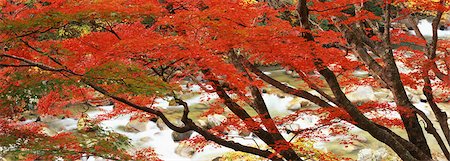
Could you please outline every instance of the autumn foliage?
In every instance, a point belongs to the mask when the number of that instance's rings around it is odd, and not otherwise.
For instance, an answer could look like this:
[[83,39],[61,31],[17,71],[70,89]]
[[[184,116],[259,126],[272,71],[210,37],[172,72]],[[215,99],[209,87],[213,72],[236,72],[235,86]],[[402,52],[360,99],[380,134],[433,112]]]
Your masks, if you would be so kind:
[[[189,141],[194,144],[211,142],[243,152],[275,160],[297,160],[312,159],[327,160],[346,159],[312,149],[307,138],[321,138],[317,131],[324,127],[331,127],[334,134],[347,134],[348,129],[337,124],[345,122],[360,128],[388,146],[403,160],[430,160],[433,156],[423,132],[431,133],[446,157],[450,159],[448,148],[450,137],[447,115],[438,103],[448,101],[450,80],[448,40],[438,38],[437,31],[443,14],[449,10],[448,1],[398,0],[281,0],[277,1],[219,0],[51,0],[30,1],[17,0],[2,0],[0,4],[0,107],[0,138],[9,138],[0,142],[0,146],[14,145],[10,151],[21,158],[38,159],[53,159],[59,157],[75,159],[85,154],[120,160],[158,160],[157,154],[150,148],[132,152],[126,149],[127,141],[122,136],[100,129],[91,136],[97,138],[95,145],[86,145],[87,140],[77,133],[67,132],[49,136],[41,132],[46,125],[40,122],[27,122],[24,113],[33,113],[41,118],[62,116],[80,119],[81,114],[71,112],[70,105],[106,97],[113,100],[115,107],[112,112],[98,117],[95,123],[123,114],[134,114],[133,119],[160,119],[172,130],[182,133],[193,130],[201,135]],[[226,115],[227,119],[218,126],[209,129],[202,127],[190,117],[190,106],[182,96],[190,92],[185,88],[193,85],[201,87],[201,92],[217,96],[201,116],[216,114]],[[303,98],[314,104],[317,108],[303,109],[287,116],[273,118],[262,95],[262,89],[275,88],[285,95]],[[388,101],[351,102],[343,90],[355,88],[361,85],[367,85],[386,90],[394,96]],[[274,79],[260,70],[262,66],[275,66],[294,71],[298,74],[303,85],[294,87]],[[284,126],[300,118],[306,114],[317,115],[320,119],[317,127],[294,131],[297,142],[293,143],[281,134],[288,131]],[[234,129],[250,131],[266,144],[266,148],[254,147],[236,143],[227,137],[226,132]],[[412,103],[406,92],[405,87],[422,91],[437,120],[435,127],[430,119]],[[171,99],[184,108],[180,115],[181,125],[171,122],[162,108],[155,101],[159,99]],[[433,19],[433,34],[430,38],[421,34],[416,23],[405,24],[412,31],[404,31],[403,20],[416,21],[412,18],[419,15]],[[410,139],[401,137],[390,130],[391,126],[404,128]],[[369,72],[370,76],[361,78],[353,76],[356,70]],[[397,118],[385,117],[383,113],[399,113]],[[400,63],[410,71],[399,70]],[[419,118],[425,122],[425,126],[419,124]]]

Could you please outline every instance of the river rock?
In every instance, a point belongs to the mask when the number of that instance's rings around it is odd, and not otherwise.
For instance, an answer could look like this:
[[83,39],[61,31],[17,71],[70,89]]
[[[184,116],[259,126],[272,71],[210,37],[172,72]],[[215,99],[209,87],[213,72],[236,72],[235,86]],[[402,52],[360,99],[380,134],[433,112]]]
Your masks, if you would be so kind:
[[364,103],[372,100],[376,100],[377,99],[375,95],[372,87],[370,86],[359,86],[353,91],[347,94],[347,98],[348,97],[350,101],[360,103]]
[[173,141],[178,142],[184,140],[189,139],[193,132],[194,131],[183,132],[185,133],[179,133],[175,131],[172,132],[172,137]]
[[375,99],[381,102],[386,102],[393,101],[394,99],[393,95],[391,91],[387,89],[380,89],[375,92],[374,91],[374,96],[377,98]]
[[157,127],[161,130],[168,130],[169,128],[163,121],[162,119],[158,119],[156,122]]
[[292,111],[296,111],[300,109],[302,107],[300,103],[301,102],[295,101],[295,99],[290,102],[289,103],[287,109]]
[[196,152],[195,147],[185,142],[182,142],[176,147],[175,152],[175,153],[183,157],[189,157],[189,158],[193,156],[195,153]]
[[142,132],[147,130],[147,124],[150,122],[147,120],[143,121],[143,120],[138,119],[135,119],[131,120],[126,124],[125,129],[126,131],[131,132]]
[[212,115],[208,115],[207,120],[207,125],[208,129],[212,128],[219,125],[226,120],[226,117],[222,115],[216,114]]

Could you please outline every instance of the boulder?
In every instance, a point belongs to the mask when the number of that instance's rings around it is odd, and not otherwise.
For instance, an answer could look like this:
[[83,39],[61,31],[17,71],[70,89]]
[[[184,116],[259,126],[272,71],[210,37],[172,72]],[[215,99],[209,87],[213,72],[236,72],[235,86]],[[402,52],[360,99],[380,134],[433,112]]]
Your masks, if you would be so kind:
[[394,98],[392,92],[391,92],[387,89],[380,89],[375,92],[374,93],[374,94],[376,98],[376,100],[383,102],[395,101],[394,100]]
[[161,130],[167,130],[170,128],[161,120],[163,119],[158,119],[156,122],[157,127]]
[[196,148],[190,144],[189,144],[185,142],[182,142],[176,147],[175,152],[175,153],[183,157],[189,157],[189,158],[193,156],[195,154],[196,150]]
[[147,125],[149,122],[148,120],[144,121],[139,119],[134,119],[132,120],[131,120],[126,124],[125,129],[126,131],[131,132],[142,132],[147,130]]
[[296,111],[303,107],[306,107],[312,105],[308,100],[300,98],[295,98],[291,100],[288,104],[287,109],[292,111]]
[[212,115],[208,115],[207,120],[207,128],[209,129],[219,125],[224,121],[226,120],[226,117],[222,115],[216,114]]
[[172,132],[172,137],[173,141],[178,142],[184,140],[189,139],[193,132],[194,131],[183,132],[185,133],[179,133],[175,131]]
[[288,107],[286,108],[291,111],[296,111],[300,109],[302,107],[300,103],[292,103],[294,104],[289,103]]
[[370,86],[359,86],[354,90],[348,93],[347,96],[348,97],[350,101],[360,103],[364,103],[372,100],[376,100],[377,99],[375,95],[372,87]]

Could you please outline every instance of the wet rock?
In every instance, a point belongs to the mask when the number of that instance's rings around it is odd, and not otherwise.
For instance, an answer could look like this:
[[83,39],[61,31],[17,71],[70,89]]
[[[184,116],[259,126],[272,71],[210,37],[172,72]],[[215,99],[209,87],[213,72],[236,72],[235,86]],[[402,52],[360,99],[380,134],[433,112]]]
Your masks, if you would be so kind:
[[382,102],[386,102],[393,101],[394,99],[392,93],[387,89],[379,89],[378,91],[374,92],[374,94],[377,100],[378,100]]
[[354,102],[361,103],[361,104],[372,100],[376,100],[377,99],[375,95],[372,87],[370,86],[359,86],[354,90],[347,94],[347,98],[348,97],[350,101]]
[[172,132],[172,137],[173,141],[178,142],[184,140],[189,139],[193,132],[194,131],[190,131],[183,133],[179,133],[175,131]]
[[222,115],[215,114],[213,115],[208,115],[207,120],[207,128],[210,129],[221,124],[222,122],[226,120],[226,117]]
[[157,127],[161,130],[166,130],[170,128],[161,120],[163,119],[158,119],[156,122]]
[[195,147],[187,143],[183,142],[182,142],[176,147],[175,152],[175,153],[183,157],[189,157],[189,158],[193,156],[195,153],[196,152]]
[[126,131],[131,132],[142,132],[147,130],[147,124],[150,122],[147,120],[143,121],[143,120],[138,119],[135,119],[131,120],[126,124],[125,129]]
[[294,99],[290,101],[287,107],[287,109],[292,111],[296,111],[303,107],[307,107],[311,105],[312,104],[308,101],[304,99],[300,98],[294,98]]
[[300,109],[302,107],[300,103],[297,103],[295,104],[290,105],[286,108],[291,111],[296,111]]

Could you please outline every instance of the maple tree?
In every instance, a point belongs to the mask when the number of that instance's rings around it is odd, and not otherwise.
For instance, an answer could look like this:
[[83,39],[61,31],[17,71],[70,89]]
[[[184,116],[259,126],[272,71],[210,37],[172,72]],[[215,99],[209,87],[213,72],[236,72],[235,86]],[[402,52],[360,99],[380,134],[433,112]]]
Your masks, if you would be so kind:
[[[303,113],[319,114],[321,126],[330,126],[336,122],[345,121],[365,131],[388,146],[403,160],[432,160],[432,154],[423,130],[433,135],[445,156],[450,159],[448,147],[450,134],[447,115],[437,103],[447,101],[450,79],[447,47],[450,43],[446,40],[438,38],[437,31],[443,14],[448,11],[447,1],[399,0],[302,0],[295,1],[183,0],[116,0],[102,1],[82,0],[72,1],[68,0],[16,1],[5,0],[0,2],[1,10],[0,38],[3,49],[0,53],[0,127],[0,135],[47,142],[51,139],[59,140],[48,146],[40,148],[57,150],[65,146],[67,151],[44,154],[25,141],[20,144],[21,151],[32,151],[25,156],[34,159],[41,155],[72,158],[84,153],[119,159],[157,159],[152,149],[144,149],[133,158],[125,151],[114,151],[97,146],[92,150],[74,143],[74,134],[64,133],[50,137],[42,134],[39,122],[22,125],[17,118],[26,111],[30,102],[36,104],[34,111],[41,116],[52,115],[76,116],[64,108],[69,104],[96,99],[99,93],[114,100],[116,109],[109,117],[126,113],[136,113],[139,118],[148,119],[159,118],[171,129],[180,133],[192,131],[199,133],[202,137],[194,139],[194,144],[209,141],[240,151],[276,160],[301,160],[309,157],[307,149],[300,150],[281,135],[281,125],[294,120]],[[219,98],[204,115],[217,113],[222,115],[224,107],[231,111],[227,120],[219,126],[209,129],[202,128],[190,118],[190,106],[179,95],[186,91],[181,87],[185,81],[201,86],[204,93],[216,94]],[[320,107],[316,109],[302,110],[282,118],[272,118],[261,92],[268,84],[287,94],[306,99]],[[351,102],[341,88],[364,84],[386,89],[392,94],[395,105],[379,101],[363,103]],[[294,70],[308,86],[300,88],[286,85],[264,73],[258,65],[278,65]],[[249,130],[267,144],[266,150],[237,143],[227,139],[223,132],[235,127]],[[414,22],[408,25],[415,31],[414,36],[392,24],[404,19],[415,22],[414,16],[424,12],[431,13],[433,33],[431,39],[425,37]],[[421,88],[444,136],[437,132],[432,120],[412,103],[404,87]],[[174,124],[154,102],[158,98],[172,98],[184,109],[181,117],[182,125]],[[369,118],[364,114],[378,110],[397,111],[401,118],[389,119],[379,115]],[[403,138],[390,130],[392,126],[404,127],[409,139]],[[365,78],[355,78],[352,73],[357,69],[367,71],[372,75]],[[399,72],[398,61],[413,70],[408,74]],[[251,115],[243,106],[250,106],[257,115]],[[14,144],[16,140],[8,140],[0,145]],[[425,126],[419,125],[419,117],[425,122]],[[320,95],[313,95],[309,89],[316,91]],[[434,92],[437,88],[442,91],[439,95]],[[115,141],[103,141],[109,145]],[[336,159],[323,157],[328,160]]]

